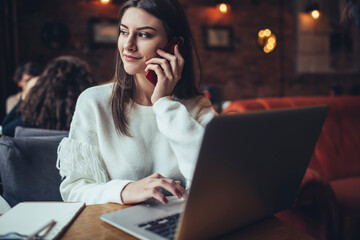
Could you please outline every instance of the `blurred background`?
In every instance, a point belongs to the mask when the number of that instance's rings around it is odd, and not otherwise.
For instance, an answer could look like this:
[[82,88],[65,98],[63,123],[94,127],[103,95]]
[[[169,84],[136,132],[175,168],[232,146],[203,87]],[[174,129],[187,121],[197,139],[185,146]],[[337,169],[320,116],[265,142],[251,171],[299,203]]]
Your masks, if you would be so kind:
[[[262,97],[300,96],[317,95],[360,95],[360,37],[359,28],[351,21],[345,23],[341,20],[345,6],[345,0],[240,0],[226,1],[196,0],[179,0],[184,7],[193,32],[202,67],[200,86],[222,101]],[[121,0],[54,0],[50,1],[40,0],[0,0],[0,50],[1,120],[5,115],[5,102],[7,97],[17,92],[18,88],[12,79],[16,67],[29,61],[36,61],[43,67],[53,58],[62,55],[71,55],[79,57],[88,63],[96,83],[108,82],[112,79],[118,29],[117,16]]]

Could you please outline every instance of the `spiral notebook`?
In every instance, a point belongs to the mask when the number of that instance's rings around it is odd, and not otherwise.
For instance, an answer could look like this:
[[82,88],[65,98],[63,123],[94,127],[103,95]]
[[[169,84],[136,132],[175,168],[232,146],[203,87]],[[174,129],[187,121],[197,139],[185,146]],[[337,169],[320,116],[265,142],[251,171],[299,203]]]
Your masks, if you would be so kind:
[[53,220],[55,223],[51,230],[41,239],[55,239],[59,237],[71,223],[74,218],[84,209],[86,203],[80,202],[73,202],[69,203],[65,202],[22,202],[13,207],[13,208],[0,217],[0,239],[21,239],[31,235]]

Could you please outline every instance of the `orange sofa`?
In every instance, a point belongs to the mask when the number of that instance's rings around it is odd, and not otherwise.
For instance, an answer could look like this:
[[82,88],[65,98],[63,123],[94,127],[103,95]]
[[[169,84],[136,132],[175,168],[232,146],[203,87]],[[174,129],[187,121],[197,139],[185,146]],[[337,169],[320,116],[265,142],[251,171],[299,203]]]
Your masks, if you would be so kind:
[[264,98],[232,101],[221,113],[223,114],[241,113],[252,111],[299,107],[325,104],[329,106],[328,114],[304,179],[296,200],[291,208],[277,214],[279,218],[296,226],[317,239],[360,239],[360,96],[340,96],[336,97],[316,96],[300,97]]

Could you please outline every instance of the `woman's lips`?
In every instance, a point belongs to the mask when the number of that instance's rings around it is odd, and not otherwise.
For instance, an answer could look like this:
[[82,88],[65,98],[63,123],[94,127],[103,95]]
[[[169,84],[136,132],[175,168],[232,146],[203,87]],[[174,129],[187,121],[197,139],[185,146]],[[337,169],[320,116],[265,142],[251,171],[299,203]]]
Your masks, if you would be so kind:
[[138,60],[142,58],[138,57],[136,57],[129,55],[124,55],[126,54],[123,55],[124,59],[125,60],[129,62],[133,62]]

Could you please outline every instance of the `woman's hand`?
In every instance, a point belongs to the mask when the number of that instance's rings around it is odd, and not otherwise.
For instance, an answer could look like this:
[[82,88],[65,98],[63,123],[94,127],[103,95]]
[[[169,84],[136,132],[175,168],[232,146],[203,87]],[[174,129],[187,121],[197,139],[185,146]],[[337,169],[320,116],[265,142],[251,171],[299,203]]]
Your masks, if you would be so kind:
[[38,81],[39,77],[34,77],[29,80],[28,81],[22,95],[22,97],[23,101],[28,96],[28,92],[29,93],[33,86],[35,86],[36,82]]
[[149,70],[155,71],[158,80],[151,98],[153,104],[162,97],[171,95],[176,85],[181,78],[181,74],[184,66],[185,60],[181,55],[177,44],[174,49],[174,55],[166,52],[160,49],[157,50],[157,54],[161,57],[153,58],[146,62],[147,66],[145,72]]
[[121,193],[121,197],[123,201],[123,203],[128,204],[133,204],[145,201],[149,199],[153,198],[158,200],[164,204],[168,204],[168,201],[164,195],[157,190],[163,189],[169,192],[173,195],[178,198],[187,197],[186,190],[181,186],[179,181],[175,181],[171,179],[166,178],[157,173],[136,182],[132,182],[125,186],[125,187]]

